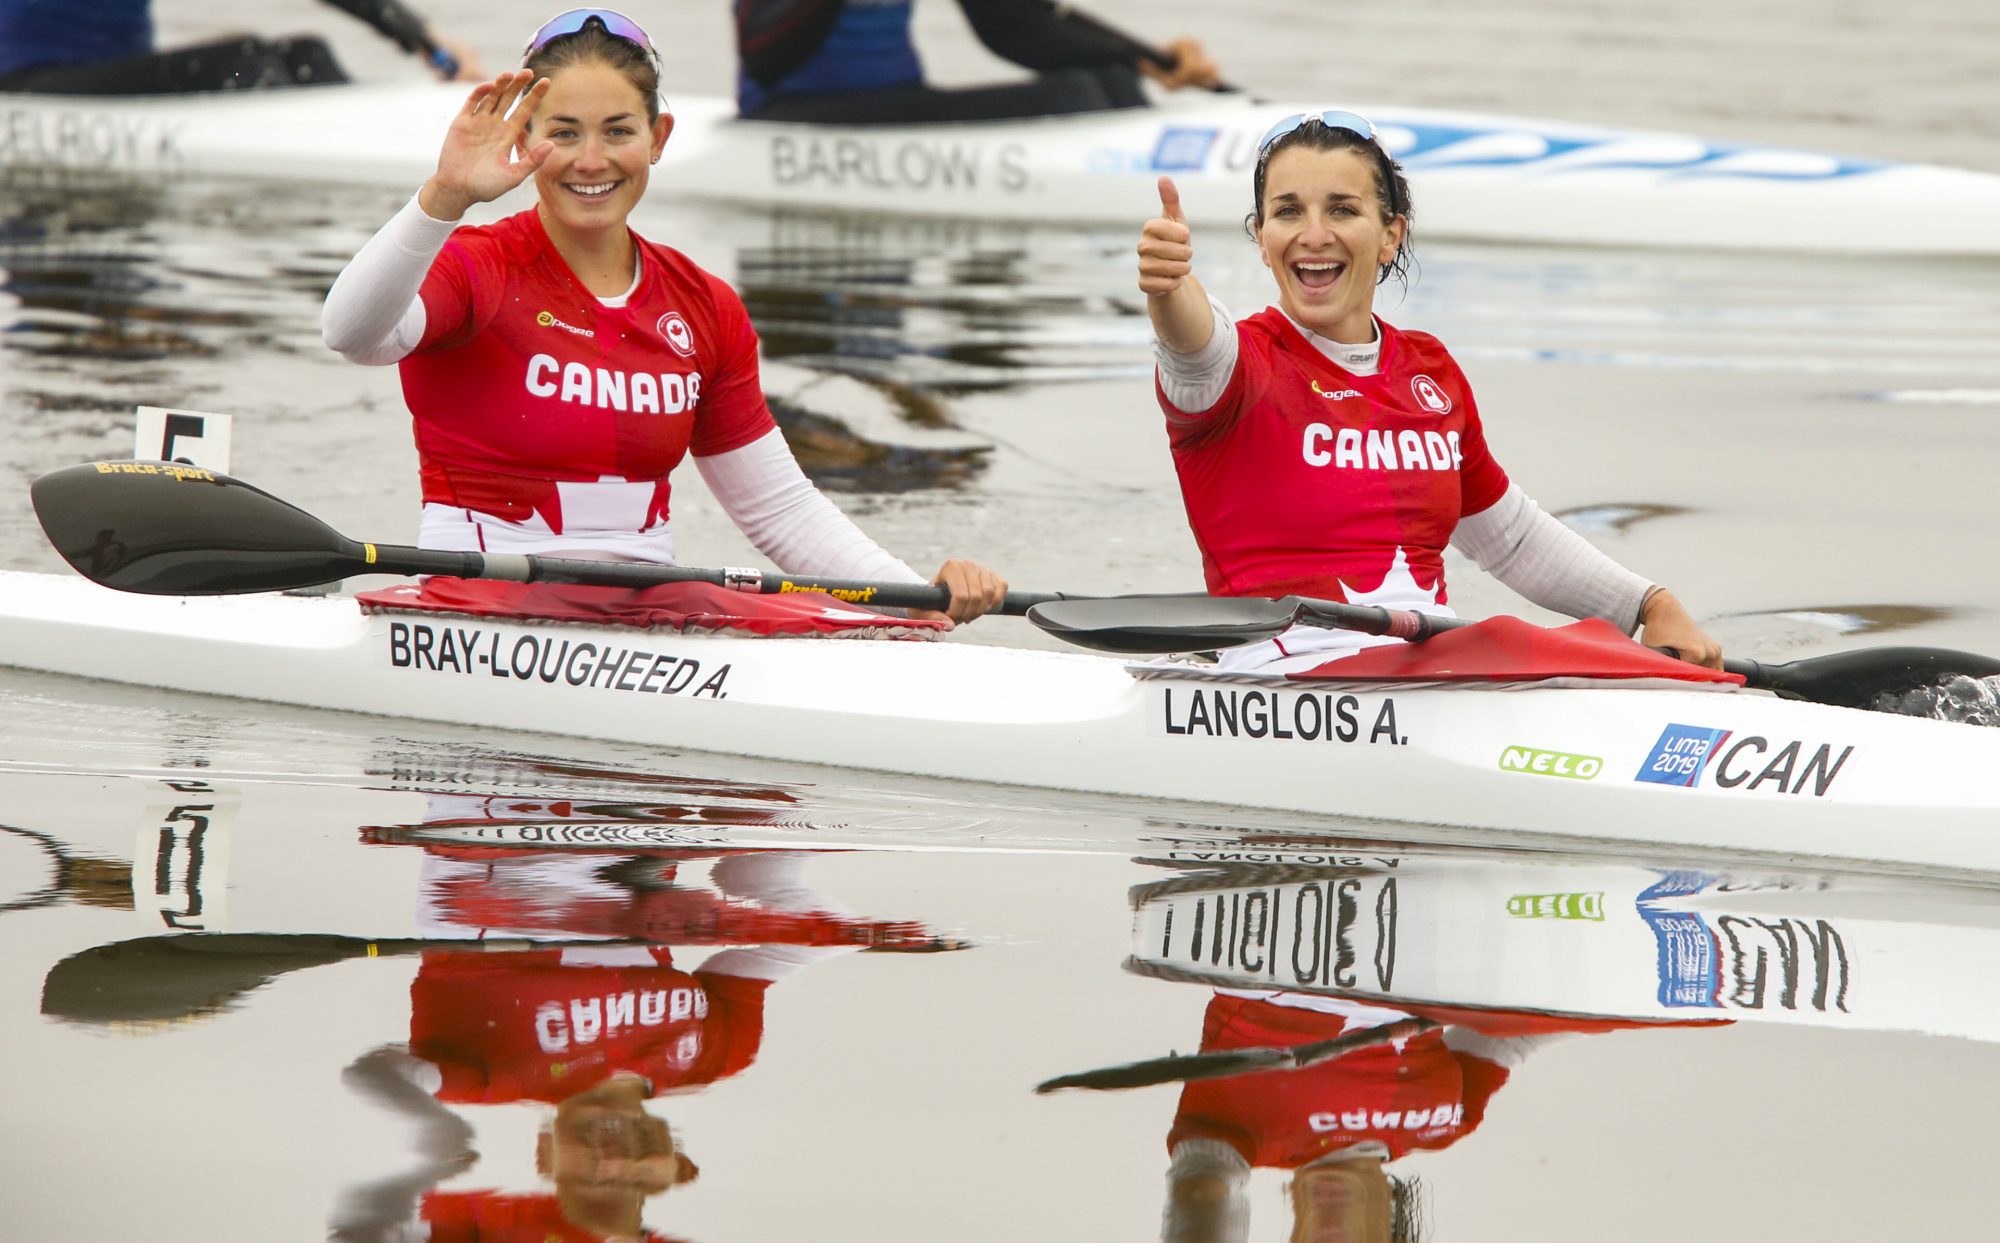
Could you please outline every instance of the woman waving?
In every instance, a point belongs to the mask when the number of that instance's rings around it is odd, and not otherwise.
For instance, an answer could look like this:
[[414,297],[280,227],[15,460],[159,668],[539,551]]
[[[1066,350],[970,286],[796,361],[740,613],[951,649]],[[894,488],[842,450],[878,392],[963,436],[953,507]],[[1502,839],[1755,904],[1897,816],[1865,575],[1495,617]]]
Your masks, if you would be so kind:
[[[474,89],[446,136],[437,171],[406,206],[357,254],[329,293],[322,317],[326,343],[355,362],[400,365],[422,468],[421,546],[439,549],[579,555],[673,563],[669,472],[690,453],[719,502],[761,551],[791,573],[911,581],[922,578],[859,531],[802,473],[766,408],[759,379],[757,338],[737,293],[676,250],[645,240],[626,224],[673,129],[673,118],[659,109],[659,63],[642,28],[611,10],[580,9],[554,17],[529,42],[522,67]],[[933,579],[951,589],[951,618],[966,621],[999,603],[1005,584],[986,568],[954,558]],[[490,226],[458,227],[462,214],[534,177],[537,205]]]

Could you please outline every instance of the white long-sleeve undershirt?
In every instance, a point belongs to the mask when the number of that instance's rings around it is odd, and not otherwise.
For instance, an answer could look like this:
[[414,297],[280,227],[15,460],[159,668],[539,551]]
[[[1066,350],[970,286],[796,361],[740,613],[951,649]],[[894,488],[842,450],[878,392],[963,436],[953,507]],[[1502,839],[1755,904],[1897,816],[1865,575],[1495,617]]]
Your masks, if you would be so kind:
[[[1529,601],[1567,616],[1602,618],[1629,631],[1638,627],[1642,602],[1652,583],[1624,567],[1549,514],[1512,482],[1502,497],[1486,510],[1460,518],[1450,545]],[[1194,415],[1209,409],[1223,396],[1237,364],[1239,345],[1235,323],[1227,308],[1211,295],[1214,328],[1210,340],[1199,350],[1182,354],[1155,340],[1155,354],[1162,391],[1177,409]],[[1305,338],[1336,364],[1356,375],[1376,374],[1381,341],[1359,345],[1336,342],[1293,322]]]
[[322,337],[327,346],[355,363],[380,366],[400,362],[420,344],[426,325],[426,312],[418,293],[430,268],[458,223],[438,220],[423,211],[415,194],[356,254],[330,288],[322,309]]
[[[780,432],[774,429],[753,442],[722,454],[694,458],[700,473],[720,505],[756,548],[789,573],[918,582],[926,580],[863,533],[802,471]],[[353,362],[379,366],[401,362],[422,342],[427,320],[419,288],[457,223],[429,217],[414,195],[357,253],[331,287],[321,314],[325,344]],[[622,305],[632,290],[623,295],[599,300],[610,306]]]
[[759,550],[779,566],[795,574],[917,582],[927,580],[871,540],[805,476],[781,433],[775,428],[757,440],[732,451],[693,459],[703,478],[727,514]]

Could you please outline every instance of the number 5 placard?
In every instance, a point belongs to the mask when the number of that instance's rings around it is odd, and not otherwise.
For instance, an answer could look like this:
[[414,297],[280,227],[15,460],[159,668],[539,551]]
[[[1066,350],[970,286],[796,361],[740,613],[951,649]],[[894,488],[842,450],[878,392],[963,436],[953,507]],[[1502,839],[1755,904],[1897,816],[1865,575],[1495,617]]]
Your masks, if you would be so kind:
[[142,460],[172,461],[224,473],[229,471],[231,443],[231,416],[140,405],[137,409],[137,419],[134,458]]

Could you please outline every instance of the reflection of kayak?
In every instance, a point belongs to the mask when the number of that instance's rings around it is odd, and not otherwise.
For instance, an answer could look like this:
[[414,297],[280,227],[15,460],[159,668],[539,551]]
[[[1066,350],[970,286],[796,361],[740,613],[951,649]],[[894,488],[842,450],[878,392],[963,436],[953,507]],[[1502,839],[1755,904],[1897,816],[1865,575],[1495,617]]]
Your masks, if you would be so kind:
[[1681,684],[1353,684],[1234,678],[1200,667],[944,642],[749,637],[412,613],[364,613],[350,597],[145,597],[115,593],[77,577],[0,573],[0,660],[17,667],[282,703],[985,782],[1627,842],[1654,842],[2000,871],[2000,789],[1987,778],[2000,756],[2000,732]]
[[1136,887],[1132,972],[1223,987],[1329,994],[1389,1004],[1450,1006],[1656,1021],[1749,1020],[1859,1030],[1910,1031],[2000,1041],[2000,1001],[1963,983],[2000,970],[2000,937],[1989,895],[1855,879],[1656,870],[1612,865],[1515,864],[1493,858],[1388,857],[1361,868],[1233,864]]
[[[2000,253],[2000,176],[1931,166],[1856,160],[1790,149],[1710,142],[1685,134],[1605,128],[1474,113],[1364,106],[1412,176],[1420,237],[1593,244],[1924,253]],[[673,99],[677,125],[663,168],[676,195],[756,204],[1015,220],[1093,222],[1134,228],[1157,209],[1156,178],[1175,176],[1190,220],[1205,227],[1236,227],[1248,211],[1254,145],[1270,121],[1301,108],[1210,94],[1169,99],[1152,109],[976,124],[863,127],[739,121],[726,98],[683,96]],[[412,84],[344,86],[145,100],[0,95],[0,167],[45,167],[139,175],[184,174],[413,184],[434,169],[438,143],[464,92],[458,85]],[[1918,215],[1908,229],[1857,229],[1856,220],[1905,217],[1915,204]]]

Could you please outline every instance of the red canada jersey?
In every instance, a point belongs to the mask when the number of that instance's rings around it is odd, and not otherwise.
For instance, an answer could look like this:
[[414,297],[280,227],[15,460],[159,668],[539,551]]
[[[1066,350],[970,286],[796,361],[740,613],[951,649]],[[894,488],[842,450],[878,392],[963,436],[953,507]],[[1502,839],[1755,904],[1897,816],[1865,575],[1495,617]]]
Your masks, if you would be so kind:
[[761,391],[755,331],[736,292],[680,253],[632,235],[639,257],[639,282],[623,307],[607,307],[576,280],[532,209],[487,226],[459,228],[448,240],[420,288],[427,319],[423,341],[400,365],[405,398],[414,418],[424,501],[478,511],[518,523],[538,517],[558,535],[592,529],[592,514],[575,514],[566,528],[561,496],[567,492],[575,509],[585,494],[565,486],[603,481],[652,483],[654,490],[646,527],[666,521],[670,473],[688,452],[710,456],[747,445],[775,428]]
[[1207,588],[1212,595],[1308,596],[1400,606],[1445,602],[1442,555],[1461,516],[1479,512],[1501,499],[1509,480],[1489,453],[1470,387],[1454,360],[1434,337],[1379,323],[1382,338],[1378,375],[1357,376],[1341,368],[1312,345],[1279,309],[1269,308],[1238,323],[1239,359],[1223,395],[1208,411],[1180,412],[1159,391],[1190,526],[1203,557]]
[[749,1066],[762,1040],[764,999],[769,981],[677,969],[666,947],[633,952],[629,966],[591,962],[594,951],[427,951],[412,987],[411,1052],[439,1067],[444,1081],[436,1096],[442,1101],[493,1104],[528,1099],[556,1103],[624,1071],[650,1079],[659,1093],[717,1082]]
[[[1185,1139],[1208,1138],[1228,1141],[1255,1166],[1295,1169],[1328,1153],[1371,1140],[1385,1143],[1393,1160],[1415,1150],[1446,1148],[1478,1127],[1490,1098],[1510,1078],[1508,1069],[1490,1060],[1448,1047],[1441,1027],[1400,1042],[1367,1047],[1314,1066],[1187,1082],[1168,1142],[1169,1150]],[[1255,1047],[1293,1047],[1339,1036],[1358,1023],[1343,1014],[1274,1003],[1261,997],[1218,993],[1205,1012],[1202,1053]],[[1567,1018],[1519,1013],[1484,1013],[1411,1005],[1406,1012],[1456,1025],[1463,1019],[1483,1034],[1501,1038],[1563,1032],[1596,1032],[1649,1025],[1628,1021]]]

